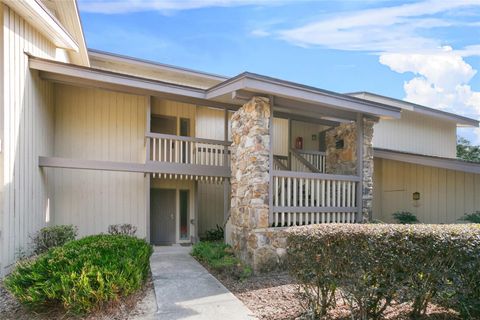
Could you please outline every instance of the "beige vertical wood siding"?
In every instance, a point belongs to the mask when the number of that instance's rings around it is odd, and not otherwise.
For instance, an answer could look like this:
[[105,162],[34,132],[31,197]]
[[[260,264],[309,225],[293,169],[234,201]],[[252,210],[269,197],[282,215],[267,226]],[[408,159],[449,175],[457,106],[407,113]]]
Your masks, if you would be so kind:
[[[196,108],[196,137],[200,138],[217,140],[224,141],[224,119],[225,115],[223,109],[217,109],[206,107],[200,107],[202,106]],[[227,139],[231,141],[230,122],[231,117],[234,112],[228,111],[228,128]]]
[[[375,159],[374,190],[374,218],[387,222],[393,222],[392,213],[398,211],[409,211],[415,214],[420,221],[426,223],[454,223],[466,213],[471,213],[480,209],[480,175],[462,172],[383,159]],[[420,192],[420,201],[415,201],[411,198],[414,192]]]
[[3,177],[2,192],[3,197],[1,227],[1,266],[0,273],[5,271],[15,260],[15,254],[20,250],[29,249],[29,236],[48,223],[48,200],[50,196],[47,184],[47,177],[37,165],[39,155],[53,155],[53,89],[52,85],[40,79],[37,73],[29,70],[27,52],[37,56],[55,59],[55,46],[51,43],[11,9],[0,3],[3,8],[2,21],[2,48],[3,81],[2,148],[2,173]]
[[429,155],[456,158],[456,126],[455,122],[447,121],[423,115],[402,109],[401,119],[387,120],[380,120],[374,127],[374,132],[373,143],[374,147],[415,153]]
[[[60,157],[96,160],[134,162],[145,162],[144,134],[146,127],[146,109],[148,101],[147,97],[95,89],[75,87],[66,85],[55,85],[55,156]],[[148,178],[139,173],[109,172],[63,169],[55,169],[53,174],[55,191],[54,202],[54,224],[72,224],[78,226],[80,236],[108,231],[109,224],[130,223],[138,227],[138,236],[144,237],[147,233],[148,191]]]

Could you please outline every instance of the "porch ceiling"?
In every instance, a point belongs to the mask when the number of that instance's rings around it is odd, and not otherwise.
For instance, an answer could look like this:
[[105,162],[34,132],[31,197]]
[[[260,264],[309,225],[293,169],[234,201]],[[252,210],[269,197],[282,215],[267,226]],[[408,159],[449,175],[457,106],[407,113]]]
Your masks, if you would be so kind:
[[320,89],[250,73],[245,73],[227,80],[206,90],[201,88],[191,87],[119,73],[53,61],[30,56],[29,61],[30,68],[39,71],[42,78],[51,81],[76,85],[94,87],[136,94],[156,96],[199,105],[235,109],[245,103],[245,99],[254,95],[274,97],[274,110],[285,115],[289,114],[318,119],[329,120],[342,119],[354,121],[359,113],[376,118],[400,118],[400,108],[386,105]]

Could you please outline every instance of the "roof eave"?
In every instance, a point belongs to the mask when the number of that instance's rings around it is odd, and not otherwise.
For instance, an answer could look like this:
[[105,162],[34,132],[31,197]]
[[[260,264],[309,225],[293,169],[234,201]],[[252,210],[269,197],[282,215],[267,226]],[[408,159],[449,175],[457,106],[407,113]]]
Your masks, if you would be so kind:
[[[364,91],[355,92],[345,93],[346,95],[353,96],[363,95],[364,96],[370,96],[397,102],[409,107],[410,108],[405,108],[406,110],[434,117],[441,119],[450,121],[454,121],[458,126],[463,127],[480,127],[480,121],[452,113],[436,109],[406,101],[401,100],[386,96]],[[358,98],[363,99],[368,100],[365,98]]]
[[255,74],[245,72],[236,76],[208,89],[206,95],[207,99],[214,99],[226,94],[240,90],[253,91],[269,95],[280,96],[294,99],[305,102],[322,105],[327,105],[339,109],[368,114],[377,117],[381,117],[400,118],[400,108],[369,101],[308,86],[277,79]]
[[449,158],[426,155],[412,153],[393,150],[377,148],[374,148],[374,157],[385,159],[416,164],[427,166],[436,167],[451,170],[466,172],[471,173],[480,174],[480,163],[469,162],[454,158]]

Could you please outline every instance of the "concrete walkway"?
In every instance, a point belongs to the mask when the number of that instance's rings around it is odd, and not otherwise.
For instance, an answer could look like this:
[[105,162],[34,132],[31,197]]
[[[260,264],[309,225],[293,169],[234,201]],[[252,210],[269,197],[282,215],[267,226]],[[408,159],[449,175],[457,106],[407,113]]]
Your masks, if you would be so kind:
[[190,247],[173,246],[171,247],[156,247],[150,261],[158,310],[156,314],[158,319],[167,320],[181,319],[198,320],[232,320],[255,319],[252,312],[237,298],[230,292],[200,264],[190,255]]

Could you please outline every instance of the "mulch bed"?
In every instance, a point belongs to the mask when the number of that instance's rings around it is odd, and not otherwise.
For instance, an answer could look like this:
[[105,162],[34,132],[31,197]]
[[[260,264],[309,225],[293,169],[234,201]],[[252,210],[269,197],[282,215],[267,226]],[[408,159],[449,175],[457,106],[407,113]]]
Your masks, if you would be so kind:
[[[234,278],[226,273],[219,273],[203,264],[207,269],[248,307],[259,319],[268,320],[308,319],[305,315],[305,310],[302,306],[299,291],[299,287],[291,277],[286,272],[273,272],[266,274],[256,275],[241,281]],[[430,305],[424,318],[426,320],[460,320],[461,318],[453,311],[438,307],[434,305]],[[407,304],[399,304],[388,308],[385,313],[385,319],[392,320],[405,320],[409,319],[410,306]],[[329,319],[336,320],[352,320],[351,315],[347,305],[343,301],[340,295],[337,298],[337,307],[329,313]]]
[[152,309],[149,302],[155,299],[153,285],[150,275],[144,286],[137,292],[116,302],[105,305],[99,310],[83,317],[68,315],[64,309],[60,307],[50,307],[42,311],[35,311],[28,309],[23,306],[4,288],[0,281],[0,319],[5,320],[36,320],[59,319],[108,320],[120,320],[147,317],[154,313],[157,309]]

